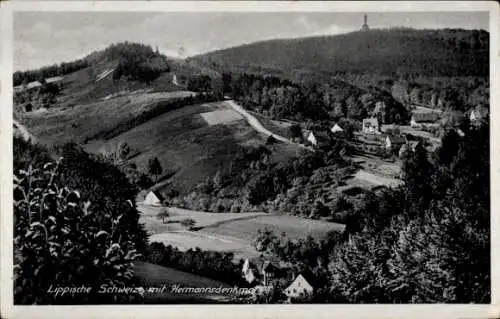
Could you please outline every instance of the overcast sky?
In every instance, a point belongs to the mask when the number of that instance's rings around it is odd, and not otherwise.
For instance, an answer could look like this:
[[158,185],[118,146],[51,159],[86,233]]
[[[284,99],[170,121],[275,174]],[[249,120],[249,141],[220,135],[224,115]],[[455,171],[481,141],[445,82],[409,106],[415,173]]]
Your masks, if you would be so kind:
[[[288,38],[345,33],[359,29],[363,22],[363,13],[291,13],[253,13],[231,12],[224,13],[204,12],[162,13],[130,12],[126,13],[100,12],[15,12],[14,17],[14,70],[24,70],[80,58],[91,52],[105,47],[112,43],[127,40],[156,46],[168,56],[178,56],[180,47],[185,48],[185,55],[193,55],[214,50],[257,41],[276,38]],[[371,28],[383,28],[397,26],[406,26],[416,28],[443,28],[488,29],[488,12],[416,13],[383,12],[385,13],[368,13],[368,23]]]

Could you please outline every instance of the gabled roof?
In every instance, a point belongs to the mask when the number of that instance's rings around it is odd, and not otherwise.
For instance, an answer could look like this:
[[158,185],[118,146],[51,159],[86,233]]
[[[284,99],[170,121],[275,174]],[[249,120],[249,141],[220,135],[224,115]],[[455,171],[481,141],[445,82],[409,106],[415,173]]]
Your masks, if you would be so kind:
[[333,133],[338,132],[342,132],[343,130],[343,128],[338,124],[334,124],[336,125],[332,126],[331,131]]
[[470,111],[471,115],[474,114],[474,116],[478,119],[486,117],[489,113],[489,109],[485,107],[481,106],[478,106]]
[[53,77],[45,79],[45,82],[48,83],[53,83],[61,81],[65,78],[61,76],[56,76],[54,77]]
[[40,87],[43,85],[38,81],[34,81],[32,82],[31,82],[26,85],[27,89],[36,88],[36,87]]
[[389,135],[388,134],[387,139],[389,139],[391,143],[396,144],[401,144],[406,143],[406,138],[404,136],[398,135]]
[[310,285],[312,289],[315,289],[314,281],[312,277],[305,274],[305,273],[301,273],[297,275],[293,280],[285,289],[285,290],[288,289],[297,282],[301,280],[305,281],[308,285]]
[[313,130],[311,133],[313,134],[316,139],[316,140],[318,143],[330,141],[332,136],[330,131],[326,130]]
[[412,119],[416,122],[433,122],[439,119],[438,113],[434,112],[429,112],[425,113],[423,112],[419,112],[417,113],[413,113],[412,115]]
[[279,268],[276,266],[270,261],[265,261],[262,267],[262,273],[265,272],[274,272],[278,270]]
[[148,192],[146,196],[146,197],[150,194],[152,193],[153,194],[161,201],[163,201],[165,198],[156,190],[152,190]]

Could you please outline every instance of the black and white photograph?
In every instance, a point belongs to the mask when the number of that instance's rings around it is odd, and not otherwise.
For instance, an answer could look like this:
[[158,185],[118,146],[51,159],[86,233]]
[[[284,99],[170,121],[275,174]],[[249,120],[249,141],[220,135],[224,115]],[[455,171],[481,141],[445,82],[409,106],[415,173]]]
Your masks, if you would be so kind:
[[279,305],[292,308],[297,304],[493,304],[491,163],[492,137],[491,46],[498,41],[498,30],[491,30],[491,19],[498,20],[498,4],[481,2],[483,10],[377,10],[376,6],[311,11],[288,3],[289,10],[265,10],[255,2],[240,10],[182,10],[182,3],[163,11],[105,9],[72,10],[71,2],[60,1],[66,10],[11,9],[11,96],[11,167],[9,199],[9,225],[9,253],[13,306],[54,305]]

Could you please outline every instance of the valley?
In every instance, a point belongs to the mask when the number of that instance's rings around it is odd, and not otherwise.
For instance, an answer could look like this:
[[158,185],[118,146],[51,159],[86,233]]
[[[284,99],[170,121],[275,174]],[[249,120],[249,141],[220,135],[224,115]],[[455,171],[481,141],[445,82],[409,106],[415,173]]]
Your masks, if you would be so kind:
[[[250,302],[281,303],[302,299],[290,294],[290,285],[300,278],[311,284],[315,302],[395,302],[464,301],[470,290],[443,301],[444,291],[427,284],[436,278],[444,282],[450,272],[461,281],[471,259],[484,274],[485,256],[489,217],[486,161],[489,157],[489,86],[484,65],[487,40],[483,31],[390,29],[364,30],[333,36],[263,41],[185,58],[169,58],[149,45],[125,42],[113,44],[80,60],[14,74],[14,146],[15,196],[17,232],[29,226],[30,230],[16,239],[29,248],[46,238],[51,265],[63,255],[84,264],[78,271],[79,280],[102,280],[89,274],[95,268],[118,282],[154,286],[241,287],[262,288]],[[165,293],[138,297],[141,303],[234,303],[234,296],[211,294],[179,295]],[[67,237],[81,245],[76,249],[66,247]],[[464,264],[449,265],[449,260],[460,260]],[[418,275],[422,282],[414,283],[413,273]],[[456,233],[456,229],[465,229],[465,235]],[[44,233],[35,227],[43,224]]]

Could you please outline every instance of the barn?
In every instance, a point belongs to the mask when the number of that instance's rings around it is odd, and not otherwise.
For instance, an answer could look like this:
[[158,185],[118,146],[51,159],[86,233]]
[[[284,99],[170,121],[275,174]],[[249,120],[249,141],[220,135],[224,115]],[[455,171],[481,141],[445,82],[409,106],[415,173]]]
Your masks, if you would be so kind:
[[156,191],[150,191],[146,196],[144,201],[144,205],[157,206],[161,206],[163,202],[163,197]]

